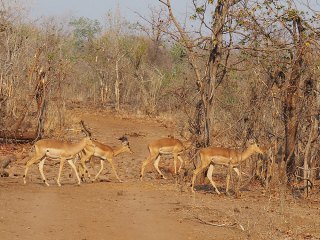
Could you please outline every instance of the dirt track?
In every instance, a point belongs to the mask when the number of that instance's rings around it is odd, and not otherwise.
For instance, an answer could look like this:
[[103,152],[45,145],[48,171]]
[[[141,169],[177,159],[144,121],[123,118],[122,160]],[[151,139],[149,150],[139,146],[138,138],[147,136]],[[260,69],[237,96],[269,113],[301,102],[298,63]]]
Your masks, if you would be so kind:
[[[33,166],[27,179],[27,185],[22,184],[23,161],[19,161],[12,167],[12,171],[18,172],[19,176],[0,179],[0,239],[10,240],[15,239],[84,239],[88,240],[111,239],[253,239],[320,239],[320,222],[319,215],[320,211],[319,190],[317,185],[310,200],[301,200],[293,199],[290,194],[282,197],[276,194],[263,194],[263,189],[257,184],[244,191],[240,199],[202,191],[193,196],[186,185],[175,184],[175,180],[171,177],[172,161],[162,161],[160,166],[168,176],[169,180],[158,179],[151,166],[143,183],[138,180],[141,163],[147,156],[147,142],[154,139],[176,133],[173,126],[165,127],[159,122],[140,119],[115,118],[106,112],[101,114],[82,116],[86,123],[91,128],[94,135],[99,141],[112,145],[119,144],[116,138],[124,134],[129,135],[129,139],[134,155],[124,154],[116,158],[115,162],[119,176],[126,182],[118,183],[107,163],[100,182],[94,183],[86,183],[80,186],[76,186],[74,178],[69,178],[70,167],[65,165],[61,181],[63,185],[60,189],[54,182],[59,168],[48,161],[45,167],[45,172],[51,186],[46,188],[41,181],[37,166]],[[201,223],[199,219],[211,224],[226,224],[219,227]],[[224,174],[221,181],[217,180],[219,187],[224,187]]]

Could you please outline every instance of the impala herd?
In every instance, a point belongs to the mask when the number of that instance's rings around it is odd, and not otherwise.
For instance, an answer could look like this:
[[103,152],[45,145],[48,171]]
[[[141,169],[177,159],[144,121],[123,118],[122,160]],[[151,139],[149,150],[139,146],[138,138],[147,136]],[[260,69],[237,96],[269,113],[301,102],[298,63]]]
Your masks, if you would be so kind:
[[[93,167],[93,163],[90,157],[95,156],[100,158],[100,169],[91,181],[95,181],[103,170],[105,159],[109,162],[115,175],[119,182],[122,182],[117,173],[113,163],[113,158],[122,153],[133,153],[130,147],[128,139],[124,136],[120,138],[121,146],[112,148],[112,147],[91,139],[91,133],[83,126],[87,136],[76,143],[72,143],[59,140],[47,139],[38,140],[34,145],[35,154],[27,163],[23,177],[24,184],[26,184],[26,178],[29,167],[35,163],[38,163],[40,173],[44,183],[49,186],[43,171],[43,168],[46,158],[60,160],[60,165],[57,180],[57,184],[61,187],[60,178],[63,166],[66,160],[70,165],[75,173],[79,184],[84,181],[85,173],[90,180],[89,170],[85,164],[89,162]],[[265,152],[254,142],[250,142],[248,148],[242,152],[233,149],[218,147],[209,147],[200,149],[198,154],[200,162],[193,172],[191,183],[191,190],[194,194],[194,186],[197,175],[206,170],[207,170],[207,177],[218,195],[220,192],[217,188],[215,183],[212,179],[214,165],[222,165],[227,167],[226,190],[228,194],[231,173],[233,169],[239,177],[241,173],[237,167],[244,161],[248,159],[254,153],[262,154]],[[143,180],[145,167],[152,162],[155,168],[162,178],[166,179],[159,167],[161,155],[173,155],[174,161],[174,174],[179,173],[184,162],[181,155],[193,145],[195,140],[192,136],[189,140],[183,141],[173,138],[163,138],[152,142],[148,145],[149,155],[142,164],[140,176],[140,180]],[[78,171],[75,163],[78,160],[73,160],[78,158],[79,162]],[[177,172],[177,160],[181,163]]]

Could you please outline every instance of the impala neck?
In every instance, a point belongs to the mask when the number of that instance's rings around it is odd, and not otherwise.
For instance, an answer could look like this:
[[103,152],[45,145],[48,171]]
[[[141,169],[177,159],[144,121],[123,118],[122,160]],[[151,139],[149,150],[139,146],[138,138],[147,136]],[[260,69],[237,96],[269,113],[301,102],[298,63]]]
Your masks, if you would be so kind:
[[237,160],[241,161],[240,162],[244,161],[249,158],[249,157],[255,153],[255,150],[249,146],[248,148],[241,153],[239,157],[241,158]]
[[120,146],[116,147],[113,149],[114,153],[114,156],[116,156],[126,151],[126,146]]
[[74,143],[74,149],[75,153],[78,153],[79,152],[86,147],[87,143],[87,138],[85,138],[81,139],[78,143]]

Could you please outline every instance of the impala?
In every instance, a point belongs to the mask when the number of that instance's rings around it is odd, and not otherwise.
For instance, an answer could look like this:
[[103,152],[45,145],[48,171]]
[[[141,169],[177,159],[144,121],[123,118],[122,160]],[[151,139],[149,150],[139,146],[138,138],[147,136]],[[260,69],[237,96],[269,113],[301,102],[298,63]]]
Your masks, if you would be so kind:
[[180,166],[178,171],[179,173],[183,164],[183,160],[181,156],[180,156],[186,149],[190,148],[193,142],[192,138],[186,141],[180,141],[179,139],[171,138],[163,138],[152,142],[148,145],[149,153],[150,153],[148,157],[143,163],[141,169],[140,180],[143,180],[144,170],[147,165],[153,161],[154,161],[154,167],[155,167],[157,171],[163,179],[166,179],[163,174],[158,167],[161,155],[173,155],[174,159],[174,170],[176,175],[177,173],[177,160],[178,158],[180,162]]
[[39,170],[43,180],[48,187],[49,185],[43,172],[43,168],[46,158],[57,160],[60,160],[60,166],[57,181],[57,185],[61,186],[60,182],[60,178],[63,166],[66,159],[75,172],[76,176],[78,180],[78,184],[80,185],[80,179],[77,171],[72,159],[87,146],[94,148],[94,146],[90,137],[84,137],[80,142],[74,143],[59,140],[49,139],[43,139],[38,141],[34,144],[35,152],[34,156],[29,160],[26,164],[25,172],[23,176],[24,184],[26,184],[26,178],[29,167],[35,163],[39,162]]
[[[90,175],[85,163],[89,161],[92,156],[95,156],[101,158],[100,162],[101,166],[99,171],[94,178],[93,180],[94,182],[103,170],[104,166],[104,161],[107,160],[110,164],[116,177],[119,181],[120,182],[122,182],[117,173],[113,163],[113,158],[119,154],[127,152],[132,154],[133,153],[129,145],[129,141],[128,141],[127,137],[124,136],[118,139],[122,142],[122,145],[118,147],[113,148],[109,146],[99,142],[92,140],[93,143],[95,147],[93,148],[89,146],[84,148],[83,150],[83,154],[80,160],[80,171],[83,172],[83,167],[88,176],[90,179]],[[82,173],[82,177],[84,176]]]
[[218,165],[222,165],[228,167],[226,182],[226,193],[228,194],[231,170],[233,169],[240,178],[240,172],[237,167],[243,162],[247,160],[252,154],[257,153],[263,154],[262,149],[255,143],[250,143],[247,149],[240,153],[238,150],[226,148],[216,147],[210,147],[204,148],[199,151],[200,159],[200,165],[195,169],[193,174],[191,188],[192,192],[194,192],[194,185],[197,175],[207,168],[210,165],[207,172],[207,177],[217,193],[220,194],[220,193],[216,186],[214,181],[212,179],[213,169],[215,164]]

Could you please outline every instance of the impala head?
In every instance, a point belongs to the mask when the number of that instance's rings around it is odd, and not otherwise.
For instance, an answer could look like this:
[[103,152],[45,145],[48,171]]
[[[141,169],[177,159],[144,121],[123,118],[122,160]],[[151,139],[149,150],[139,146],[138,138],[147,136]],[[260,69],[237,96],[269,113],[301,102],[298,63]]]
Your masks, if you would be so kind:
[[264,148],[263,148],[260,146],[255,142],[249,141],[249,147],[247,147],[253,150],[253,151],[257,153],[264,154]]
[[83,120],[80,121],[81,128],[82,126],[81,132],[84,133],[85,137],[85,139],[88,145],[92,145],[93,144],[91,140],[92,140],[92,134],[90,130],[89,132],[89,130],[85,125]]
[[122,142],[122,147],[123,145],[124,151],[122,152],[127,152],[133,154],[133,152],[130,147],[129,142],[126,136],[123,136],[118,139],[119,140]]
[[93,142],[92,143],[92,138],[90,136],[86,136],[84,139],[84,140],[86,144],[86,146],[94,148],[95,146]]

